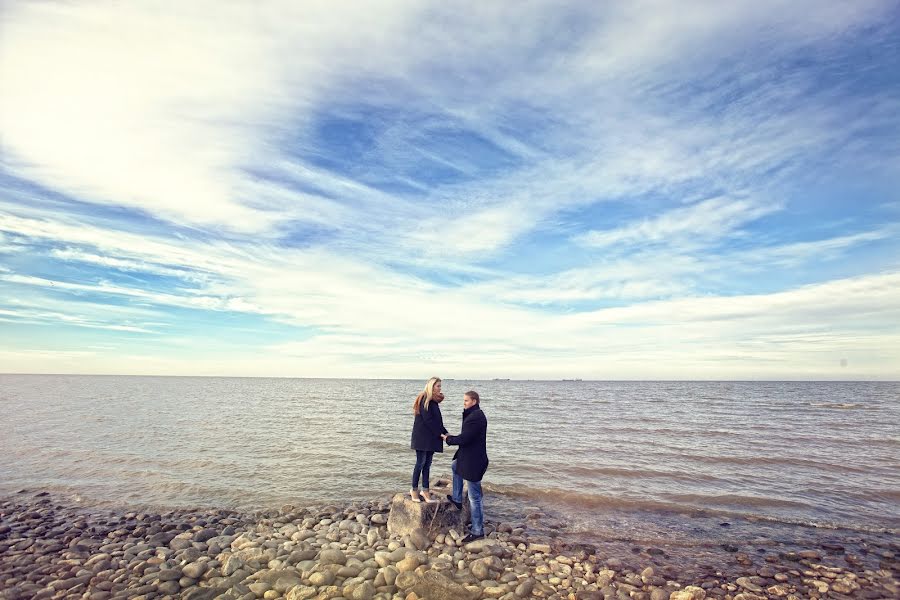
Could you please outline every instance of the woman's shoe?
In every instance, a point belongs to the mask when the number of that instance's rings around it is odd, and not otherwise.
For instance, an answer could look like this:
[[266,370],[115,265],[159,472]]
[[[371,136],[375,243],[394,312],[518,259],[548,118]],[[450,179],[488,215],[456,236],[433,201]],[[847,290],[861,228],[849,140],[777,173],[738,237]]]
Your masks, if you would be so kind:
[[429,492],[425,491],[420,495],[425,499],[426,503],[439,503],[438,499],[432,497]]
[[419,494],[418,490],[411,489],[410,492],[411,500],[414,502],[418,502],[416,503],[422,502],[423,498],[422,498],[421,494]]

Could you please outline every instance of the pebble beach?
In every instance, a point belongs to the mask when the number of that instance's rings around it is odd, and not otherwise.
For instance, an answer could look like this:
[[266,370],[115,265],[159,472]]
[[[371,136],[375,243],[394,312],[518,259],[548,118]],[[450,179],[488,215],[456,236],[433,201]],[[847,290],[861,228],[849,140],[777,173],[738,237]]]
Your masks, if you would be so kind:
[[897,574],[900,543],[854,539],[852,545],[829,544],[793,551],[749,554],[735,547],[719,565],[669,564],[664,548],[635,548],[630,552],[536,533],[533,514],[502,522],[487,520],[488,537],[462,546],[463,531],[415,531],[402,537],[388,535],[389,497],[342,505],[294,506],[251,512],[202,509],[135,511],[84,506],[42,491],[23,490],[0,499],[0,598],[5,599],[76,599],[297,600],[314,599],[383,600],[513,598],[675,600],[783,598],[789,600],[824,598],[899,598]]

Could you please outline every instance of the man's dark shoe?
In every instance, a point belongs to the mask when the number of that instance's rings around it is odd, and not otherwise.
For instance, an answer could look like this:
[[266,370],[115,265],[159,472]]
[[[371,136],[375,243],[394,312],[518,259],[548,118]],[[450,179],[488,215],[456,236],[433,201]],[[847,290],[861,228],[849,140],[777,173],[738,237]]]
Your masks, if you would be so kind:
[[484,534],[477,535],[470,533],[462,539],[460,543],[463,544],[467,544],[473,541],[484,538]]
[[449,502],[450,501],[458,510],[462,510],[462,504],[458,502],[456,502],[450,494],[447,494],[446,496]]

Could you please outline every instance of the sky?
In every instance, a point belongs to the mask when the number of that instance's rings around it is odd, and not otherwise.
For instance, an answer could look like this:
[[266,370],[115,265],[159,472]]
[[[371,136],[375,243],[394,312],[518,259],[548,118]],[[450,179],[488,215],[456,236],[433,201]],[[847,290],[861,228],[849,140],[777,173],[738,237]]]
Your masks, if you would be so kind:
[[84,2],[6,1],[0,7],[0,372],[385,378],[660,379],[900,379],[900,1],[786,0],[466,3],[426,2]]

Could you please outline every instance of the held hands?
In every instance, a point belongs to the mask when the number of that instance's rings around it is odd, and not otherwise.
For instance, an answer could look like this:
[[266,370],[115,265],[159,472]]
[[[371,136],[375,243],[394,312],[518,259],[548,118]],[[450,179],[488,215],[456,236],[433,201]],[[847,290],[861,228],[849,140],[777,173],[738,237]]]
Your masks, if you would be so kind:
[[441,434],[441,438],[446,442],[447,438],[449,437],[448,434]]

